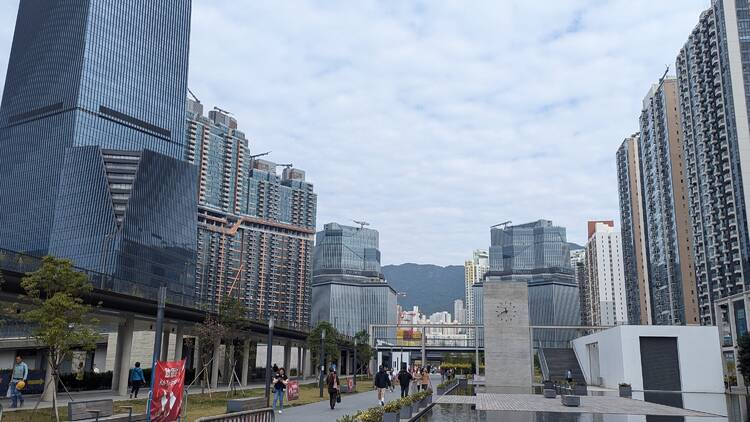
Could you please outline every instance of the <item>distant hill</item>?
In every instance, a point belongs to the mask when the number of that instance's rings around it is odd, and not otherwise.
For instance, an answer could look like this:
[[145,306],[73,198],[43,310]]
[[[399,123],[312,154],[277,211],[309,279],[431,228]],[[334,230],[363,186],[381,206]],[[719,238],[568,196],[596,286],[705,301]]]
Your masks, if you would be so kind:
[[584,246],[571,242],[567,242],[569,246],[571,251],[575,250],[584,249]]
[[408,263],[397,265],[386,265],[381,268],[390,285],[398,292],[405,292],[407,297],[399,297],[399,302],[406,310],[415,305],[419,306],[420,310],[427,315],[440,311],[447,311],[453,314],[453,300],[458,299],[464,300],[464,267],[456,265],[442,267],[437,265]]

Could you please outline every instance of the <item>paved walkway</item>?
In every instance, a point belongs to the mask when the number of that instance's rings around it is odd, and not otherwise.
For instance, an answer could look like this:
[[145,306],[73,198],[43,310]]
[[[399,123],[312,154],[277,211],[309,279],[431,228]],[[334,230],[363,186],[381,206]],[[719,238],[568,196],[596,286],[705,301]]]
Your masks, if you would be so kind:
[[[354,394],[346,394],[342,395],[342,402],[337,404],[333,410],[330,409],[327,392],[324,393],[325,401],[285,409],[282,414],[276,414],[276,422],[331,422],[345,415],[350,415],[360,410],[372,407],[379,406],[376,389],[363,392]],[[386,401],[400,398],[400,388],[396,387],[393,392],[386,392]],[[440,382],[440,375],[432,375],[431,380],[434,389]],[[359,383],[358,388],[360,391],[371,388],[371,381],[366,383]]]

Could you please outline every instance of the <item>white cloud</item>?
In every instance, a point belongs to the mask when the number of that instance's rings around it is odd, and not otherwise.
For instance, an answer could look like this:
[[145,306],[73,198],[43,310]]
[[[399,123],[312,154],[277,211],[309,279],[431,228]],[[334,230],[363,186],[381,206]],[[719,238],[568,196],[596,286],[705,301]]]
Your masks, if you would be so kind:
[[[218,105],[235,113],[255,152],[273,150],[272,159],[305,168],[319,195],[318,224],[364,218],[379,230],[384,263],[419,262],[460,265],[473,249],[488,246],[490,225],[507,219],[519,223],[545,217],[567,227],[569,240],[583,243],[587,220],[619,217],[614,155],[622,139],[636,130],[642,97],[675,56],[708,0],[521,1],[469,2],[340,2],[328,1],[252,2],[193,0],[190,86],[208,107]],[[0,74],[4,78],[18,0],[0,11]]]

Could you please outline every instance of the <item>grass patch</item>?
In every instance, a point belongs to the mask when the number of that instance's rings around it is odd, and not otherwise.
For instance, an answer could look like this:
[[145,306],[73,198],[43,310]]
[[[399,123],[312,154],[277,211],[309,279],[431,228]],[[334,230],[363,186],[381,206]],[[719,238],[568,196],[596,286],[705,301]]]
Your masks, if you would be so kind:
[[[187,403],[187,422],[192,422],[201,417],[222,414],[226,413],[226,404],[229,399],[248,397],[263,397],[263,388],[254,389],[237,391],[236,395],[227,394],[227,392],[219,392],[211,394],[190,394]],[[53,421],[54,417],[51,408],[39,409],[35,412],[31,409],[4,413],[2,422],[46,422]],[[328,397],[326,391],[322,400],[319,396],[319,386],[315,383],[300,385],[300,398],[291,402],[285,402],[285,407],[290,407],[308,404],[324,400]],[[133,406],[133,413],[144,413],[146,408],[146,399],[116,401],[114,406]],[[67,421],[67,406],[58,408],[58,413],[61,421]],[[34,402],[27,398],[26,405],[32,407]],[[147,394],[147,389],[141,392]],[[120,412],[127,413],[122,408]],[[199,391],[199,387],[194,390]]]

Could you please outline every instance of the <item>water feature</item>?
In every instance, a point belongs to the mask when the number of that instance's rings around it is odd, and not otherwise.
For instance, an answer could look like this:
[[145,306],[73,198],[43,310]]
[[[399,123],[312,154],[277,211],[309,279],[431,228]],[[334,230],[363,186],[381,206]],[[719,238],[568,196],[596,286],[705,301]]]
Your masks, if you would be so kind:
[[[655,416],[611,414],[539,412],[497,411],[478,411],[473,404],[435,404],[418,422],[447,422],[451,421],[472,422],[553,422],[641,422],[750,422],[748,397],[744,395],[670,392],[650,393],[634,392],[633,399],[698,411],[717,416],[686,417],[680,416]],[[464,388],[458,388],[450,394],[454,395],[474,395],[475,389],[470,385]],[[590,395],[618,396],[616,391],[592,391]]]

